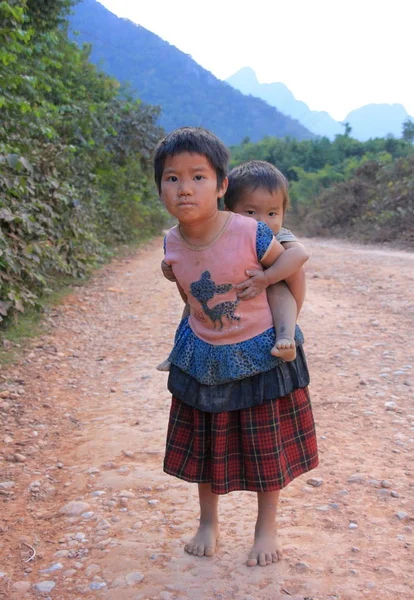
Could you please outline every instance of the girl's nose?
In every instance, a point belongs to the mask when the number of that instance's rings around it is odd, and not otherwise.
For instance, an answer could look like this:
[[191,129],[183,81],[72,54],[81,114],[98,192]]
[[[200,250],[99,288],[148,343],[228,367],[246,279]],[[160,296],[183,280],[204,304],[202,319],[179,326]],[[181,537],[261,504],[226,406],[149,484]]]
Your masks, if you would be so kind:
[[183,182],[180,187],[180,192],[179,190],[180,196],[186,196],[191,194],[191,187],[188,183],[184,182]]

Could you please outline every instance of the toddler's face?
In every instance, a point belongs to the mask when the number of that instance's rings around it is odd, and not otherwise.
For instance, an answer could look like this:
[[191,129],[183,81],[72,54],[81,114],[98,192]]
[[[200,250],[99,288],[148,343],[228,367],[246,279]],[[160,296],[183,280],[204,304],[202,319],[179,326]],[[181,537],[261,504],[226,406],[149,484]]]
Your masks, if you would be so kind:
[[251,217],[258,221],[262,221],[268,225],[275,235],[279,232],[282,226],[284,211],[283,205],[284,203],[284,195],[282,190],[270,192],[265,188],[260,187],[252,191],[246,191],[240,198],[233,210],[236,213]]

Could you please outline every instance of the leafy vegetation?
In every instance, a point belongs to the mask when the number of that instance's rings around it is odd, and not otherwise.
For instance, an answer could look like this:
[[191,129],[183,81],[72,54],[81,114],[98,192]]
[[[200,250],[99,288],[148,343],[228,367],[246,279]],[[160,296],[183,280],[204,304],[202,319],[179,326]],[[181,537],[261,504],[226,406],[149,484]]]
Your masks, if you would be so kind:
[[158,110],[133,99],[120,89],[118,82],[98,71],[89,61],[90,47],[80,48],[68,39],[65,24],[73,0],[0,0],[0,107],[2,118],[0,138],[0,320],[28,306],[36,306],[42,293],[50,289],[55,278],[60,276],[83,277],[106,256],[113,245],[140,239],[159,231],[165,217],[152,182],[151,153],[162,132],[156,124]]
[[289,179],[292,210],[305,233],[316,235],[341,235],[374,242],[396,242],[414,245],[414,148],[412,144],[412,121],[404,123],[403,139],[379,138],[361,142],[352,138],[350,128],[346,127],[344,135],[337,135],[334,141],[324,138],[302,141],[287,139],[267,138],[255,145],[247,140],[242,145],[232,148],[232,166],[251,159],[266,160],[277,166]]

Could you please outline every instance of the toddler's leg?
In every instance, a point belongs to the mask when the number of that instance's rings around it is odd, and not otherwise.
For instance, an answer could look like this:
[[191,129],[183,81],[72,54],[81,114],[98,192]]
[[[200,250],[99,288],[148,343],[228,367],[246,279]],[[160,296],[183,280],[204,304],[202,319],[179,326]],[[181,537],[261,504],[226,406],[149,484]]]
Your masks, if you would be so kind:
[[[159,364],[156,368],[158,371],[165,372],[169,372],[170,370],[171,363],[170,363],[169,359],[165,359],[164,361]],[[181,320],[189,316],[190,312],[189,306],[190,305],[186,304],[183,311],[182,315]]]
[[286,361],[291,361],[295,359],[296,355],[296,348],[294,338],[297,313],[297,306],[295,300],[284,281],[270,286],[267,289],[268,302],[272,312],[276,333],[276,343],[274,347],[271,351],[271,354]]
[[255,565],[265,566],[278,561],[282,556],[282,552],[276,538],[277,533],[276,528],[276,518],[277,508],[280,492],[275,490],[274,492],[258,493],[258,515],[255,530],[254,544],[247,561],[247,566],[257,566]]
[[198,484],[199,499],[200,507],[200,522],[198,531],[191,541],[185,545],[185,551],[195,556],[212,556],[215,552],[217,543],[219,536],[218,511],[218,495],[211,492],[211,483]]
[[168,372],[170,371],[171,363],[169,360],[170,359],[166,359],[160,363],[156,368],[159,371],[164,372]]

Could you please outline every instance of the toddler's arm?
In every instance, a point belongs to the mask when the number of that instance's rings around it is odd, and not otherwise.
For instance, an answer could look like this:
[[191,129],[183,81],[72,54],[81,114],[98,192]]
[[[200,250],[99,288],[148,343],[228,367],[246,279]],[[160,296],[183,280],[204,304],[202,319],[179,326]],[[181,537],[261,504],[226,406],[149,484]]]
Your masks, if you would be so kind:
[[249,279],[237,286],[239,298],[246,300],[254,298],[269,286],[284,280],[288,283],[288,279],[301,269],[306,261],[309,259],[309,255],[304,246],[297,242],[288,242],[283,245],[277,244],[282,247],[282,253],[277,246],[275,255],[272,251],[272,256],[265,256],[265,260],[261,261],[266,270],[265,271],[253,270],[247,270],[245,274],[249,275]]
[[269,285],[285,280],[296,273],[306,263],[309,258],[309,255],[304,246],[298,242],[287,242],[283,244],[284,248],[284,251],[273,264],[264,272]]

